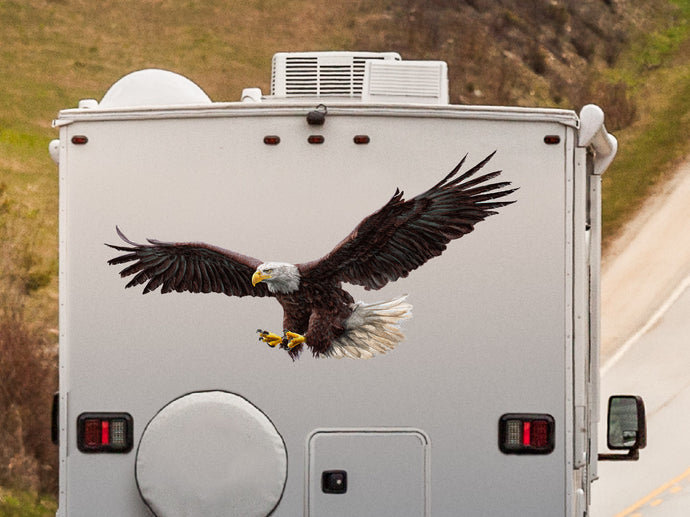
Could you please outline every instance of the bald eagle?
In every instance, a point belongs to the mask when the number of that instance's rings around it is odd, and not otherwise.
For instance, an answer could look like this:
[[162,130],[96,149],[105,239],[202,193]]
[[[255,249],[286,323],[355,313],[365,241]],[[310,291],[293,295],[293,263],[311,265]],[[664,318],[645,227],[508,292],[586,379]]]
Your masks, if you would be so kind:
[[117,233],[128,246],[106,244],[112,248],[125,253],[107,261],[111,265],[131,263],[120,272],[121,277],[133,276],[126,288],[144,284],[143,295],[160,287],[162,292],[222,293],[229,296],[275,297],[284,309],[283,331],[281,335],[258,329],[259,339],[272,347],[285,348],[294,360],[306,345],[315,357],[340,357],[367,358],[393,349],[404,337],[400,327],[401,321],[411,316],[411,308],[404,296],[388,301],[370,304],[355,301],[342,287],[342,282],[376,290],[408,274],[445,250],[448,243],[472,231],[477,223],[514,201],[497,201],[518,189],[508,189],[509,182],[489,182],[502,171],[475,175],[492,158],[496,151],[462,174],[458,174],[467,156],[438,183],[423,193],[406,201],[399,189],[381,209],[363,219],[356,228],[327,255],[318,260],[297,265],[281,262],[263,262],[255,258],[204,243],[174,243],[148,239],[148,244],[138,244],[130,240],[116,227]]

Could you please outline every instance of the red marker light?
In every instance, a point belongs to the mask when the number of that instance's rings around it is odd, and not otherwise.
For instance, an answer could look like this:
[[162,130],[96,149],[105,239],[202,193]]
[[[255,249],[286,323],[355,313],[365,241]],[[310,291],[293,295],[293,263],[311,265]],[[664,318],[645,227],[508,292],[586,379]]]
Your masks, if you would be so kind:
[[279,144],[281,140],[279,136],[275,135],[266,135],[263,140],[266,145],[277,145]]
[[87,143],[88,141],[88,137],[84,135],[76,135],[71,138],[71,142],[76,145],[83,145]]
[[307,140],[311,144],[320,144],[324,143],[325,139],[326,138],[322,135],[310,135]]
[[367,144],[370,143],[370,137],[367,135],[355,135],[353,139],[354,143],[359,145],[363,144]]

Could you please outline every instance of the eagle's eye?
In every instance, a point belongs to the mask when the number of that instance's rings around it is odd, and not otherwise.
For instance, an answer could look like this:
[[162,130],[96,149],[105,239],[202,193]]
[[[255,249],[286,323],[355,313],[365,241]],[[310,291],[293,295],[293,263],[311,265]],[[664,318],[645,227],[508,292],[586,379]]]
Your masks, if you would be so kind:
[[264,273],[268,273],[269,274],[273,272],[273,269],[264,269]]

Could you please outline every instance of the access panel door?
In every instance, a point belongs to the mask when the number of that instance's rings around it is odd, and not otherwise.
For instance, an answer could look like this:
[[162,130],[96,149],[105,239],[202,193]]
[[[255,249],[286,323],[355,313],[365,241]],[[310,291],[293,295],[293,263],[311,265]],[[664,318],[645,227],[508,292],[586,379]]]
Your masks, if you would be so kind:
[[429,502],[428,498],[429,478],[428,464],[429,440],[423,432],[416,430],[320,430],[313,433],[308,440],[307,515],[311,517],[350,517],[354,515],[372,515],[406,517],[423,517],[429,515]]

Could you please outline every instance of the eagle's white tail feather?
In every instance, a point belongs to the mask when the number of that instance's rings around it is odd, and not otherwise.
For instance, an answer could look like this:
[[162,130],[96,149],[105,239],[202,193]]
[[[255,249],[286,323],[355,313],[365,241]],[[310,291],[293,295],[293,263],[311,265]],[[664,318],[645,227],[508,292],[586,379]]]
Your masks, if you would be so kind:
[[410,318],[412,314],[412,306],[405,302],[407,296],[403,296],[393,300],[370,304],[359,302],[353,304],[353,312],[345,323],[345,331],[331,346],[323,355],[338,358],[348,357],[357,359],[370,358],[378,354],[383,354],[395,348],[399,342],[404,339],[404,335],[400,328],[402,320]]

